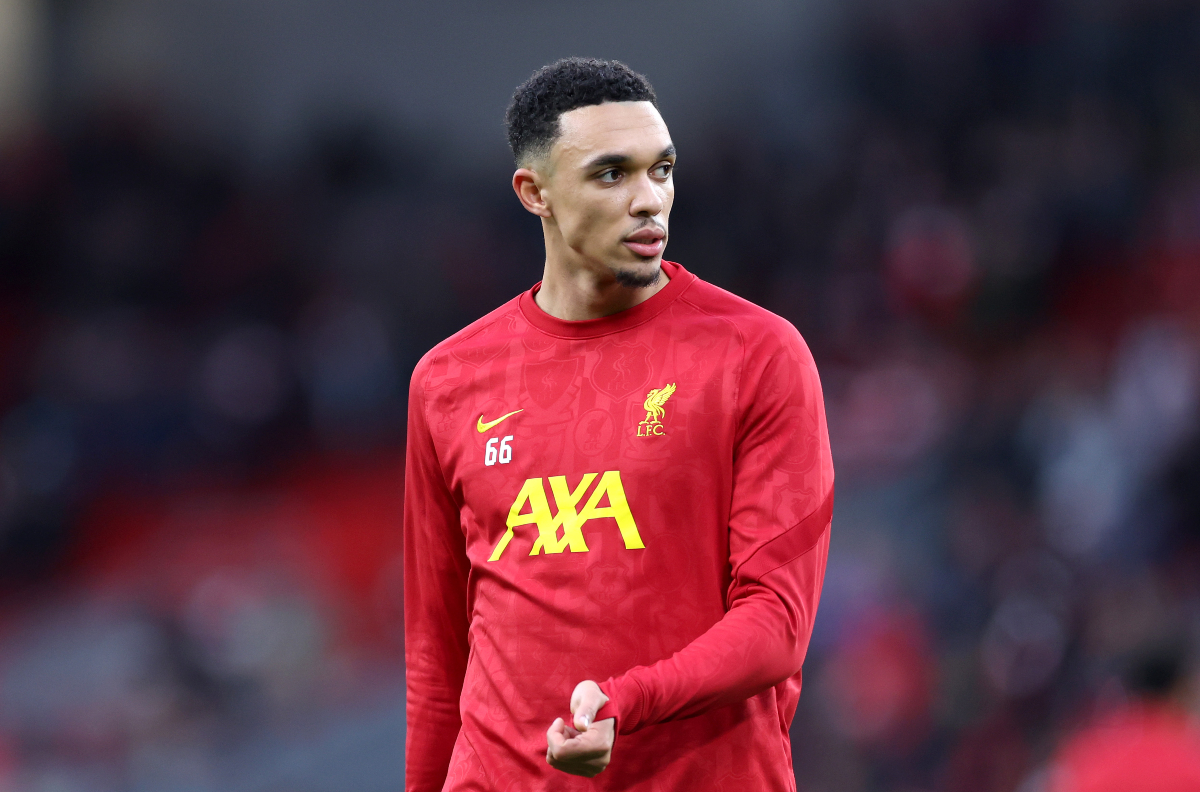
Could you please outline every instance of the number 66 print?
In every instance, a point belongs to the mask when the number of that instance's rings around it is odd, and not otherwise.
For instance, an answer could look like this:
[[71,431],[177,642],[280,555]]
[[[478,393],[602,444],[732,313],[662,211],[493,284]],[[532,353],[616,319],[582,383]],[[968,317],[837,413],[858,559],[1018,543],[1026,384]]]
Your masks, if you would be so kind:
[[[498,463],[503,464],[511,463],[512,455],[512,448],[509,442],[514,438],[513,434],[502,438],[492,438],[488,440],[485,449],[485,458],[484,462],[485,466],[491,466]],[[495,446],[499,442],[499,449]]]

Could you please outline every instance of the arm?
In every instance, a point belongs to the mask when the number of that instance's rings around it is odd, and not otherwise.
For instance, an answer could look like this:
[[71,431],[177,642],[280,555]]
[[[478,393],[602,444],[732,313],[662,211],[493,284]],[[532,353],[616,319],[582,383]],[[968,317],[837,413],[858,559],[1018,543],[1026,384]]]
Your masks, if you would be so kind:
[[768,348],[748,351],[739,397],[739,427],[734,453],[734,478],[729,530],[729,548],[732,579],[726,597],[727,611],[724,617],[682,650],[654,665],[636,667],[599,685],[608,700],[594,718],[616,717],[618,733],[630,733],[646,725],[698,715],[711,709],[742,701],[797,674],[805,657],[825,571],[833,497],[833,471],[819,380],[809,351],[790,324],[787,335]]
[[458,509],[446,485],[426,419],[424,396],[421,381],[425,366],[417,366],[410,389],[404,508],[404,589],[407,704],[406,792],[436,792],[442,789],[454,744],[460,728],[459,700],[468,657],[466,592],[468,565]]

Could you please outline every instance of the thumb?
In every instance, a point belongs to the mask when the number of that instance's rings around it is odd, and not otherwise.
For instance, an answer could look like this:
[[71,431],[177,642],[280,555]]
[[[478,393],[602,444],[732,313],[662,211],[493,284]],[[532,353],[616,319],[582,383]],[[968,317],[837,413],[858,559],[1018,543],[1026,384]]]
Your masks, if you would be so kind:
[[571,697],[571,710],[574,715],[574,727],[580,731],[586,731],[593,722],[598,711],[608,701],[608,697],[602,692],[598,684],[591,680],[587,680],[577,685]]

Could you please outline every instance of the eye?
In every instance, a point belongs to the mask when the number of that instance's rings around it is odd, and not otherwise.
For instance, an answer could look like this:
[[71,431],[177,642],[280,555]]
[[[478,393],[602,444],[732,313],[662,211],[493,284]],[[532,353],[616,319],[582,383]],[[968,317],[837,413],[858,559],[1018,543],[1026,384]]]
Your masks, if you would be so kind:
[[654,175],[661,179],[666,179],[673,171],[673,163],[662,163],[654,168],[652,172]]
[[605,171],[598,175],[598,180],[604,183],[614,183],[620,178],[620,171],[617,169],[611,169],[606,171]]

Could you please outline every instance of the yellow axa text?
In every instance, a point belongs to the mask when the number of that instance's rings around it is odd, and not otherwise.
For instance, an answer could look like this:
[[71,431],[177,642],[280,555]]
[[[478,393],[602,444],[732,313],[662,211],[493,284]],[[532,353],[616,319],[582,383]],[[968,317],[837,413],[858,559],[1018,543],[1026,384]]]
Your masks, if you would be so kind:
[[[514,528],[532,524],[537,526],[538,534],[529,555],[561,553],[568,548],[573,552],[588,552],[581,528],[589,519],[614,518],[627,549],[643,549],[644,545],[629,507],[619,471],[607,471],[602,474],[587,473],[573,490],[569,487],[565,476],[552,476],[547,479],[533,478],[526,480],[510,509],[507,520],[507,528],[488,560],[496,562],[514,537]],[[544,482],[548,480],[557,511],[552,516]],[[576,508],[598,477],[598,481],[581,509]],[[608,505],[600,506],[601,498],[607,498]]]

